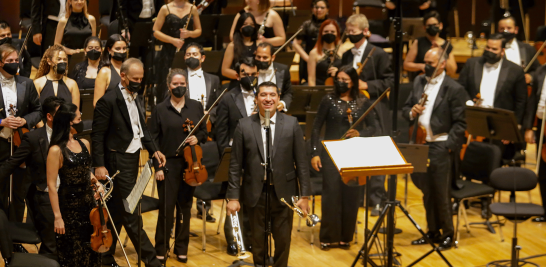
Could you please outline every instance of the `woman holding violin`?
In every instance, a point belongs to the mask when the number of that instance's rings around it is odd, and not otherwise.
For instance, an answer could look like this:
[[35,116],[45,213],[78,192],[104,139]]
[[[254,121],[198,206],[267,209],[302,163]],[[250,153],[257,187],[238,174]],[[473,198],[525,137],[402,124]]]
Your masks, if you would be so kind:
[[[186,145],[190,151],[190,157],[185,159],[185,155],[177,155],[177,149],[188,136],[188,126],[191,130],[204,115],[202,104],[198,101],[190,99],[186,94],[187,88],[187,72],[181,69],[172,69],[169,73],[166,80],[170,95],[154,109],[151,119],[151,135],[167,158],[166,170],[158,168],[158,162],[154,162],[160,202],[160,206],[155,238],[155,247],[157,256],[160,261],[165,261],[166,251],[169,247],[170,229],[173,224],[173,213],[176,205],[177,214],[182,214],[183,218],[177,218],[177,221],[183,220],[182,226],[176,228],[174,252],[177,256],[177,260],[181,262],[187,262],[187,255],[189,239],[189,227],[195,187],[188,184],[190,176],[187,169],[189,162],[193,161],[192,152],[198,152],[200,149],[197,144],[206,142],[207,138],[206,124],[201,124],[196,132],[186,140]],[[199,160],[202,155],[196,155]],[[189,170],[193,170],[193,164]]]
[[352,121],[357,121],[371,105],[370,100],[361,94],[358,88],[359,83],[357,71],[351,66],[342,66],[335,75],[334,86],[334,92],[323,97],[314,122],[311,141],[313,148],[311,163],[314,170],[323,172],[323,202],[329,205],[322,205],[322,217],[320,235],[321,249],[326,250],[333,246],[348,249],[353,238],[358,211],[360,189],[356,187],[350,187],[343,183],[339,173],[326,151],[321,149],[320,138],[320,133],[323,125],[326,124],[324,140],[331,140],[340,139],[346,131],[346,138],[373,136],[379,128],[375,112],[369,113],[364,120],[365,124],[358,125],[353,129],[347,132],[352,125]]
[[[89,152],[90,146],[88,140],[75,138],[70,131],[72,124],[81,122],[81,117],[77,111],[77,107],[71,103],[61,104],[55,114],[49,152],[47,159],[47,184],[51,203],[54,215],[54,230],[56,234],[57,254],[60,266],[95,266],[100,267],[102,262],[100,253],[93,251],[90,244],[90,238],[94,231],[89,218],[91,210],[96,206],[95,200],[100,198],[97,192],[93,193],[92,184],[102,192],[102,186],[95,178],[91,171],[91,157]],[[60,180],[60,186],[57,193],[57,176]]]
[[341,43],[340,36],[340,29],[336,21],[328,19],[321,24],[316,45],[309,53],[308,68],[308,86],[325,85],[326,79],[334,76],[337,70],[341,65],[341,57],[344,51],[339,51],[338,47]]

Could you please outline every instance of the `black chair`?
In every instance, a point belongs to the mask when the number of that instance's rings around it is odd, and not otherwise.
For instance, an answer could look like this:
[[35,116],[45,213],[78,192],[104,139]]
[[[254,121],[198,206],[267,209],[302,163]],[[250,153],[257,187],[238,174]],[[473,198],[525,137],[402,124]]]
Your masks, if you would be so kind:
[[275,62],[283,64],[288,66],[289,70],[293,62],[295,54],[295,52],[279,52],[275,57]]
[[41,239],[38,232],[32,223],[9,222],[9,230],[11,234],[12,238],[12,242],[16,244],[31,244],[35,246],[38,251],[37,245],[41,243]]
[[[457,221],[455,231],[455,244],[458,243],[460,234],[459,229],[461,214],[464,218],[467,233],[470,233],[469,225],[481,224],[486,226],[491,233],[496,233],[489,219],[492,215],[488,208],[485,222],[475,223],[468,223],[465,209],[461,202],[470,198],[486,198],[489,205],[495,193],[495,189],[487,184],[490,176],[493,171],[500,167],[501,152],[499,147],[491,144],[478,142],[471,142],[467,148],[460,168],[462,176],[466,177],[466,180],[460,180],[456,181],[459,189],[451,189],[451,196],[457,204]],[[472,182],[471,180],[481,181],[483,183]]]
[[84,52],[80,52],[70,56],[70,59],[68,63],[68,68],[66,73],[71,73],[74,71],[75,67],[77,64],[82,62],[87,59]]
[[537,29],[537,31],[535,39],[536,42],[542,41],[546,41],[546,25],[544,26],[539,26]]
[[4,260],[5,267],[33,267],[37,266],[48,267],[55,267],[60,266],[57,261],[51,259],[39,254],[25,253],[14,253],[13,251],[12,230],[9,223],[6,215],[4,211],[0,210],[0,252]]
[[[508,191],[511,193],[510,202],[506,203],[500,202],[491,204],[490,208],[493,214],[497,216],[503,216],[514,223],[514,235],[512,239],[511,256],[511,260],[501,260],[488,263],[487,266],[522,266],[526,264],[530,264],[535,266],[539,265],[523,260],[519,260],[519,251],[521,248],[517,243],[518,240],[517,235],[518,222],[523,222],[534,216],[540,216],[544,215],[544,210],[542,206],[530,203],[516,203],[515,192],[520,191],[528,191],[534,189],[537,184],[537,177],[535,173],[528,169],[516,167],[498,168],[491,174],[490,178],[491,186],[496,189],[502,191]],[[499,229],[502,241],[502,228]]]

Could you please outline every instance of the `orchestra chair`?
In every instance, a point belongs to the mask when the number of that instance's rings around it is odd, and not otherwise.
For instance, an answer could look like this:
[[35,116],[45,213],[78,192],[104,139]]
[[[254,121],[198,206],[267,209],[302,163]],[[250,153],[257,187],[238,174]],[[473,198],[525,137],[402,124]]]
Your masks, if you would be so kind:
[[[461,215],[463,217],[467,233],[470,233],[469,225],[473,225],[477,224],[486,226],[489,231],[494,234],[495,231],[489,219],[492,213],[488,207],[485,222],[472,223],[468,223],[466,210],[462,201],[472,198],[486,198],[489,205],[495,194],[495,189],[488,185],[491,173],[496,169],[500,168],[501,151],[499,147],[491,144],[480,142],[471,142],[468,146],[461,164],[460,169],[461,174],[467,180],[458,179],[456,182],[459,189],[451,188],[451,196],[457,205],[457,220],[455,230],[455,244],[458,244],[460,234],[459,229]],[[481,183],[472,181],[481,181]]]
[[[518,222],[523,222],[532,217],[544,215],[544,210],[542,206],[530,203],[516,203],[515,192],[522,191],[528,191],[535,188],[538,180],[536,174],[532,171],[526,168],[510,167],[505,168],[500,168],[493,171],[490,178],[491,186],[497,190],[502,191],[510,191],[513,201],[493,203],[490,206],[492,213],[497,216],[503,216],[508,220],[512,221],[514,224],[511,252],[511,259],[494,261],[487,264],[487,266],[521,266],[528,264],[535,266],[540,266],[524,260],[526,259],[519,259],[519,252],[522,248],[517,244],[518,240],[517,236]],[[501,237],[501,242],[503,242],[502,231],[502,226],[499,230]]]
[[[218,26],[219,16],[215,14],[203,14],[205,15],[200,15],[200,19],[202,31],[202,35],[197,38],[193,41],[203,44],[207,47],[212,43],[212,50],[215,50],[216,46],[216,38],[217,30]],[[207,54],[208,57],[208,53]]]
[[[288,11],[288,7],[285,15],[284,13],[284,17],[283,20],[284,22],[289,21],[285,25],[286,38],[287,40],[298,31],[305,21],[309,20],[311,17],[309,10],[296,10],[296,15],[294,16],[292,11]],[[283,17],[282,12],[283,11],[277,13],[282,16],[280,17]]]
[[[82,62],[87,59],[84,52],[79,52],[69,56],[69,58],[68,67],[66,72],[67,74],[71,74],[74,70],[77,64]],[[81,87],[80,89],[82,89]]]
[[221,50],[225,48],[224,45],[225,43],[227,47],[227,45],[230,41],[229,36],[233,22],[235,18],[236,14],[222,14],[218,15],[218,26],[216,30],[215,41],[215,49],[213,50]]
[[58,262],[45,256],[39,254],[27,253],[14,253],[13,248],[12,229],[6,215],[4,211],[0,210],[0,252],[2,255],[4,263],[6,267],[32,267],[36,266],[49,267],[56,267],[60,266]]
[[280,63],[288,66],[289,70],[292,64],[293,64],[295,53],[294,51],[290,52],[278,52],[276,56],[274,62]]
[[200,145],[203,152],[202,164],[206,167],[208,175],[208,180],[201,185],[196,187],[194,194],[194,197],[202,201],[196,203],[197,208],[200,208],[203,215],[202,218],[202,251],[206,252],[206,216],[205,201],[222,200],[221,214],[218,220],[217,234],[220,234],[220,226],[222,225],[222,221],[225,217],[226,201],[225,202],[226,194],[226,188],[221,185],[224,183],[216,183],[212,182],[215,176],[218,167],[220,163],[220,157],[216,142],[210,141]]

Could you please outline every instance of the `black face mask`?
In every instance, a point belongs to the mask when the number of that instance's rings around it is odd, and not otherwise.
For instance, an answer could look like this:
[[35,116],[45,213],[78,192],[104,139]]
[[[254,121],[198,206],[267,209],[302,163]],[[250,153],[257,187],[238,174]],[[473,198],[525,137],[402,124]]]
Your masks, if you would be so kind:
[[253,88],[256,77],[248,77],[248,76],[240,79],[240,83],[243,88],[244,89],[248,91],[253,91]]
[[254,26],[248,25],[249,26],[245,26],[241,28],[241,32],[243,36],[247,37],[251,37],[254,33],[255,32],[255,28]]
[[200,63],[199,59],[192,57],[189,58],[185,60],[186,66],[193,70],[194,69],[198,68]]
[[507,32],[503,32],[501,33],[503,37],[506,41],[507,42],[509,42],[513,40],[516,36],[516,34],[515,33]]
[[93,50],[95,49],[88,51],[87,54],[88,59],[93,60],[98,60],[100,58],[101,52],[97,50]]
[[19,67],[19,63],[5,63],[3,67],[4,71],[11,75],[16,75],[18,71]]
[[12,42],[12,38],[8,37],[7,37],[3,39],[0,39],[0,45],[7,44],[11,44]]
[[348,37],[350,41],[350,42],[354,44],[359,42],[360,41],[364,38],[364,34],[362,33],[354,35],[348,35]]
[[172,91],[171,91],[174,97],[179,98],[183,97],[185,94],[187,90],[187,87],[179,86],[177,87],[172,89]]
[[267,70],[269,68],[270,64],[270,62],[266,61],[258,61],[258,59],[255,63],[257,67],[258,70]]
[[66,72],[67,64],[66,62],[62,62],[55,65],[55,67],[56,73],[61,75],[65,73]]
[[128,90],[133,93],[137,93],[140,89],[141,87],[141,83],[132,81],[129,80],[129,83],[127,87]]
[[430,36],[435,36],[441,31],[439,27],[435,25],[431,25],[431,26],[426,27],[426,33]]
[[114,55],[111,57],[115,60],[123,62],[126,58],[127,54],[125,53],[114,52]]
[[494,64],[500,61],[501,60],[501,56],[500,55],[487,50],[484,50],[482,57],[486,60],[486,62],[490,64]]
[[343,82],[336,80],[334,82],[334,87],[337,93],[340,94],[346,93],[350,88],[349,89],[348,83]]
[[433,75],[436,68],[428,64],[425,64],[425,76],[429,78],[431,78]]
[[322,40],[326,43],[329,44],[333,43],[336,39],[336,36],[334,34],[328,33],[329,34],[325,34],[322,36]]

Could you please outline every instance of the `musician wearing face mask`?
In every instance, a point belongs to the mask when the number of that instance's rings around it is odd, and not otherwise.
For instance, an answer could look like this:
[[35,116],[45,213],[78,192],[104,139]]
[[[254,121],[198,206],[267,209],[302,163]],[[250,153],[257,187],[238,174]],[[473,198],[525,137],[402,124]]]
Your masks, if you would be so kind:
[[278,103],[277,110],[286,112],[288,109],[292,100],[291,77],[289,67],[280,63],[274,62],[275,58],[272,44],[264,42],[259,44],[256,51],[255,62],[259,72],[258,81],[257,85],[267,81],[270,81],[278,85],[280,89],[280,95],[281,99]]
[[[91,137],[93,148],[93,165],[95,169],[95,175],[99,180],[104,180],[106,175],[113,175],[116,171],[120,171],[115,180],[115,185],[109,205],[112,217],[111,219],[118,232],[124,227],[133,244],[139,244],[138,234],[140,230],[142,259],[147,266],[162,266],[156,256],[156,252],[142,226],[138,225],[139,219],[138,212],[130,213],[126,212],[122,200],[127,198],[135,186],[139,171],[140,150],[144,148],[149,151],[149,155],[160,161],[158,168],[165,167],[166,157],[159,151],[157,146],[147,131],[142,109],[136,99],[137,93],[141,88],[141,84],[144,74],[143,64],[139,59],[131,58],[122,63],[120,71],[121,81],[116,88],[107,92],[97,103],[94,112]],[[113,256],[115,252],[117,242],[117,238],[114,234],[112,246],[108,252],[103,253],[103,265],[117,266]],[[111,224],[107,225],[111,229]]]
[[[440,19],[440,14],[436,11],[432,11],[423,16],[423,23],[426,30],[426,36],[421,37],[414,41],[404,61],[404,69],[410,72],[410,80],[413,81],[415,77],[425,71],[424,56],[431,47],[436,47],[440,46],[445,49],[447,44],[446,40],[440,37],[440,33],[443,28],[443,24]],[[450,45],[447,49],[448,58],[446,68],[446,73],[449,75],[454,75],[457,70],[457,64],[454,56],[451,52],[453,47]]]
[[79,109],[80,101],[80,94],[78,86],[74,80],[67,77],[66,75],[68,64],[68,57],[63,47],[59,45],[54,45],[48,49],[47,49],[41,61],[34,83],[40,97],[40,103],[43,103],[48,96],[56,96],[65,100],[66,103],[74,103]]
[[[155,247],[157,258],[164,262],[166,251],[170,246],[170,229],[173,224],[175,205],[178,210],[176,214],[182,214],[182,218],[177,218],[177,222],[183,222],[176,227],[174,251],[178,261],[187,262],[187,257],[191,212],[195,187],[184,182],[184,174],[188,164],[185,160],[184,155],[176,155],[176,150],[188,135],[184,128],[187,119],[192,120],[195,126],[204,115],[203,108],[200,102],[189,98],[187,93],[186,72],[181,69],[172,69],[167,77],[170,95],[162,102],[157,105],[152,113],[150,129],[152,139],[159,145],[159,149],[164,152],[167,159],[166,172],[159,168],[158,160],[154,161],[156,171],[155,175],[158,185],[158,190],[160,202],[159,213],[155,235]],[[193,145],[206,142],[207,138],[206,124],[201,124],[198,131],[187,140],[188,145]],[[169,230],[165,230],[166,224]]]
[[308,71],[309,75],[307,80],[309,86],[324,85],[327,78],[334,76],[338,67],[341,67],[341,51],[335,51],[337,46],[340,42],[340,29],[336,21],[327,19],[329,20],[324,21],[320,28],[317,44],[309,54],[308,67]]
[[[233,140],[233,136],[236,127],[240,119],[248,117],[256,113],[255,94],[255,85],[258,74],[257,68],[252,58],[244,58],[236,64],[237,78],[239,82],[237,86],[230,89],[220,101],[217,107],[217,118],[215,124],[215,134],[220,156],[224,151],[226,147],[231,147]],[[227,245],[227,254],[235,256],[237,253],[237,247],[234,241],[233,234],[231,227],[231,223],[224,223],[224,232],[226,236]],[[244,213],[246,209],[243,209],[243,216],[239,216],[240,220],[244,220],[238,225],[242,225],[245,245],[248,247],[250,244],[250,235],[248,219]],[[226,215],[226,222],[229,222],[230,217]],[[223,185],[227,188],[227,183]]]
[[[220,87],[220,82],[218,76],[204,72],[202,68],[202,64],[206,59],[205,52],[202,45],[195,43],[191,43],[187,46],[184,58],[187,67],[188,85],[188,94],[189,98],[200,102],[207,111],[216,100]],[[211,113],[211,121],[214,122],[214,118]]]
[[[41,109],[37,92],[32,80],[22,76],[16,75],[19,64],[16,48],[9,44],[4,44],[0,46],[0,96],[2,100],[0,103],[1,112],[0,110],[0,164],[2,164],[10,157],[11,147],[10,140],[14,129],[21,127],[31,129],[38,123],[41,118]],[[16,168],[13,179],[13,206],[16,218],[11,218],[21,222],[23,219],[25,204],[25,200],[29,185],[29,181],[24,173],[24,169]],[[10,188],[10,179],[3,179],[0,185],[0,206],[7,214],[11,214],[7,211]],[[9,111],[11,105],[15,106],[17,110],[14,117]]]
[[84,51],[86,56],[86,60],[77,64],[74,68],[74,70],[70,73],[69,77],[75,80],[77,84],[80,89],[95,89],[95,82],[99,71],[102,67],[100,64],[100,58],[102,50],[102,46],[101,42],[99,38],[94,36],[86,38],[84,45]]
[[[25,77],[30,77],[32,67],[31,58],[30,54],[26,48],[23,49],[23,46],[24,40],[15,38],[13,38],[11,32],[11,28],[8,22],[0,19],[0,45],[5,43],[13,45],[16,49],[18,53],[21,53],[21,57],[19,60],[19,75]],[[22,53],[21,48],[24,51]]]
[[124,37],[118,34],[114,34],[109,37],[106,43],[105,48],[102,52],[99,64],[102,66],[97,76],[95,85],[93,105],[95,106],[98,100],[109,90],[117,89],[121,79],[120,76],[120,67],[127,57],[128,45]]
[[[415,173],[411,175],[414,183],[423,193],[423,200],[426,212],[428,230],[427,237],[434,242],[439,244],[439,250],[449,250],[453,245],[453,237],[454,231],[450,203],[451,158],[458,150],[464,141],[464,132],[466,128],[465,113],[465,102],[467,98],[464,88],[445,74],[447,56],[442,57],[443,50],[439,48],[431,48],[425,55],[426,70],[424,75],[417,76],[413,84],[413,88],[405,104],[402,114],[409,122],[417,127],[417,123],[426,128],[426,143],[429,147],[429,154],[430,164],[426,173]],[[412,245],[419,245],[428,244],[424,238],[420,238],[411,242]],[[428,99],[424,105],[419,105],[423,93],[428,95]],[[414,119],[419,115],[418,122]]]
[[[506,59],[520,66],[525,69],[532,59],[536,53],[535,48],[528,44],[523,42],[519,41],[516,37],[519,31],[519,27],[517,26],[516,21],[514,17],[511,16],[500,19],[498,23],[498,32],[502,34],[506,42],[506,46],[505,51]],[[532,73],[541,66],[538,60],[535,60],[531,65],[525,74],[525,79],[527,84],[532,84]]]

